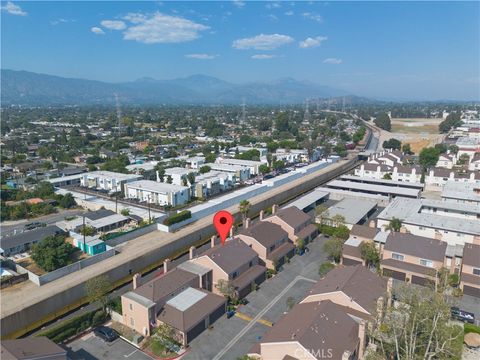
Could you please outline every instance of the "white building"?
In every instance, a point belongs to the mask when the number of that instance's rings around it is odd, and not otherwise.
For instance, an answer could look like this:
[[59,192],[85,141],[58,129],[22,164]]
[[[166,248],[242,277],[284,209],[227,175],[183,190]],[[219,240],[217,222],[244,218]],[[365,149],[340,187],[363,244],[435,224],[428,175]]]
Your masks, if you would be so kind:
[[479,138],[471,137],[462,137],[457,140],[456,145],[459,149],[457,155],[459,157],[464,154],[467,154],[471,159],[475,154],[476,152],[480,152],[480,140]]
[[170,176],[172,177],[172,184],[182,186],[184,186],[187,175],[191,172],[195,172],[190,169],[187,169],[179,167],[171,167],[173,168],[169,168],[165,169],[165,176],[163,180],[163,182],[167,182],[167,177]]
[[173,206],[182,205],[188,202],[190,198],[190,188],[183,186],[146,180],[141,180],[125,184],[125,197],[131,199],[136,199],[140,201],[161,205],[168,205]]
[[476,152],[473,157],[470,158],[469,169],[471,171],[480,171],[480,152]]
[[251,175],[255,175],[255,176],[259,174],[259,169],[260,165],[265,164],[267,163],[265,163],[260,161],[244,160],[239,159],[223,158],[217,158],[216,163],[218,164],[235,165],[249,168],[250,172]]
[[194,169],[198,169],[204,165],[205,163],[205,157],[201,156],[194,156],[196,157],[191,157],[186,159],[187,164],[189,168]]
[[480,244],[480,209],[477,205],[463,204],[446,201],[439,201],[424,199],[394,198],[394,200],[377,216],[377,226],[380,228],[386,228],[393,217],[401,220],[402,224],[403,230],[412,234],[444,241],[449,245],[454,246],[458,245],[462,246],[466,243],[471,243]]
[[250,169],[249,167],[245,167],[238,165],[234,165],[220,164],[216,163],[214,164],[208,164],[209,167],[213,170],[219,171],[231,174],[236,178],[236,181],[242,182],[248,180],[250,177]]
[[99,190],[103,190],[111,192],[123,192],[124,187],[127,183],[141,179],[143,177],[141,175],[131,174],[126,174],[114,172],[106,171],[94,171],[92,172],[84,173],[80,179],[80,184],[84,187],[93,188]]
[[448,182],[444,185],[441,197],[445,201],[460,203],[470,204],[475,205],[480,207],[480,185],[470,183]]
[[442,154],[439,156],[439,160],[437,162],[436,167],[441,167],[449,169],[452,169],[454,165],[455,165],[457,161],[457,157],[453,154]]
[[201,175],[197,175],[195,181],[194,191],[194,195],[199,198],[206,198],[220,193],[229,190],[233,188],[236,181],[235,176],[231,174],[223,172],[215,171],[211,171]]

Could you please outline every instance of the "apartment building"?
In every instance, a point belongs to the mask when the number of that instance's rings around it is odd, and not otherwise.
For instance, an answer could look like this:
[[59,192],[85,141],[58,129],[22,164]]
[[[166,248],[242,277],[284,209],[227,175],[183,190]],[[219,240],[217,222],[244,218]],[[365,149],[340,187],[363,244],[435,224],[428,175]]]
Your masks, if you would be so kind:
[[136,199],[142,202],[153,203],[153,204],[175,206],[186,204],[190,199],[190,188],[185,186],[164,183],[148,180],[140,180],[125,184],[125,197],[131,199]]
[[480,245],[474,244],[466,244],[463,250],[463,258],[460,275],[460,287],[463,291],[464,294],[480,298]]
[[218,288],[219,281],[231,282],[234,287],[238,297],[241,298],[245,297],[252,290],[252,284],[259,284],[265,280],[266,267],[261,265],[258,254],[244,242],[238,238],[227,241],[222,245],[214,245],[214,237],[212,240],[212,247],[199,256],[195,256],[193,251],[190,252],[191,262],[212,270],[212,291],[217,294],[221,294]]
[[223,172],[217,171],[210,171],[204,174],[198,175],[195,178],[194,195],[199,198],[205,198],[213,196],[225,191],[227,191],[233,188],[236,182],[236,178],[234,174],[230,173]]
[[143,177],[141,175],[131,174],[126,174],[114,172],[106,171],[92,171],[94,172],[83,173],[80,179],[80,185],[84,187],[92,188],[98,190],[102,190],[114,193],[117,192],[124,192],[124,188],[125,184],[141,179]]
[[480,206],[480,185],[469,183],[448,182],[444,186],[441,194],[442,200],[452,202],[468,204]]
[[217,158],[216,163],[219,164],[234,165],[249,168],[250,172],[251,175],[255,176],[260,174],[259,169],[260,165],[265,164],[264,162],[258,161],[246,160],[227,158]]
[[295,252],[295,247],[289,239],[288,233],[279,225],[272,222],[264,221],[259,221],[252,225],[250,223],[250,219],[246,219],[245,225],[236,237],[241,240],[253,249],[259,256],[262,261],[262,264],[269,268],[274,269],[284,264],[286,259],[292,258]]
[[250,177],[250,168],[248,167],[237,165],[220,164],[222,163],[218,164],[211,164],[207,165],[211,168],[211,170],[223,172],[232,174],[233,175],[232,180],[233,178],[238,182],[242,182],[248,180]]
[[173,185],[182,186],[186,186],[184,185],[188,183],[187,177],[190,172],[195,172],[190,169],[186,169],[181,167],[173,167],[165,169],[165,175],[163,181],[163,182],[167,182],[166,181],[169,176],[172,178],[172,183]]
[[380,264],[381,269],[384,276],[411,283],[425,286],[436,281],[437,277],[437,272],[446,265],[446,257],[447,243],[443,241],[405,233],[391,232],[388,236],[382,252],[382,258]]
[[469,243],[480,244],[480,208],[475,205],[425,199],[418,199],[396,198],[377,216],[377,227],[386,229],[391,219],[396,218],[402,221],[403,231],[415,235],[444,241],[450,246],[463,245]]

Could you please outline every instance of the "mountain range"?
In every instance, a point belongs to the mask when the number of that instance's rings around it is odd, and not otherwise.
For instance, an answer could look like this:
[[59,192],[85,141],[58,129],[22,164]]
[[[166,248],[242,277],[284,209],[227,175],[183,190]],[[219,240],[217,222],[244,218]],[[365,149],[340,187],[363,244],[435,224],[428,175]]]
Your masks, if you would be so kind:
[[[31,72],[1,69],[1,100],[3,105],[31,105],[35,106],[115,104],[115,95],[121,104],[139,105],[146,104],[156,105],[161,104],[240,104],[244,99],[247,104],[279,104],[302,103],[309,99],[336,97],[350,95],[343,90],[317,84],[307,81],[300,81],[290,78],[282,78],[277,80],[265,82],[252,82],[241,84],[234,84],[214,77],[203,75],[193,75],[188,77],[169,80],[158,80],[150,78],[141,78],[135,81],[118,83],[112,83],[90,80],[62,77]],[[354,97],[359,101],[368,99]],[[350,102],[353,96],[348,96]]]

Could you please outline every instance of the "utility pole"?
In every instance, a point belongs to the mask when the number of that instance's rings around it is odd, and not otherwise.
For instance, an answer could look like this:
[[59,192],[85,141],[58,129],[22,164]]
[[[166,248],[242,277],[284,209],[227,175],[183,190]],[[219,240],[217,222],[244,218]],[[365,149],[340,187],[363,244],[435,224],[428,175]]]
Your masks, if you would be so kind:
[[85,214],[83,214],[83,239],[84,249],[83,249],[85,253],[86,254],[87,254],[86,241],[86,237],[85,220]]
[[118,213],[118,194],[116,191],[115,196],[115,212]]
[[150,195],[148,195],[148,210],[149,220],[149,224],[151,221],[151,217],[150,202]]

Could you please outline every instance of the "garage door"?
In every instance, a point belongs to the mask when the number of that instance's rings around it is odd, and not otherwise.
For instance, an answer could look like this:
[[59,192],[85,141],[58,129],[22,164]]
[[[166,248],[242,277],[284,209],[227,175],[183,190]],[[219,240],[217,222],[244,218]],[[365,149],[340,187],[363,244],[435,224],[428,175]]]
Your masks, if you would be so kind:
[[349,258],[345,258],[344,256],[342,263],[344,264],[342,265],[350,266],[354,266],[359,264],[363,264],[362,263],[361,261],[354,260]]
[[211,325],[219,318],[225,313],[226,309],[224,304],[221,306],[211,314],[210,313],[209,320],[209,324]]
[[471,286],[464,285],[463,289],[463,293],[466,295],[468,295],[480,298],[480,288],[471,287]]
[[406,274],[404,273],[389,269],[385,269],[384,267],[383,271],[383,275],[389,277],[391,277],[397,280],[405,281],[406,277]]
[[203,320],[199,323],[189,331],[187,333],[187,343],[189,343],[190,342],[204,331],[206,327],[205,324],[205,320]]
[[430,286],[434,283],[433,282],[432,280],[417,276],[413,275],[411,280],[412,284],[415,284],[423,286]]

